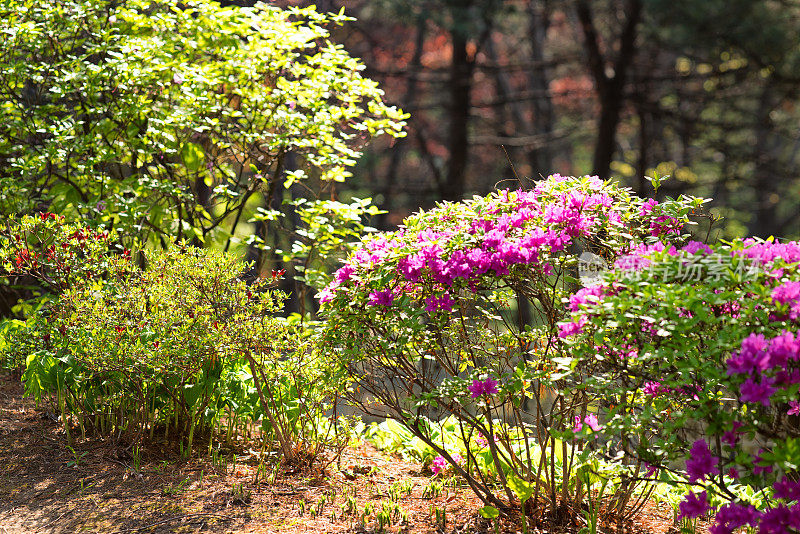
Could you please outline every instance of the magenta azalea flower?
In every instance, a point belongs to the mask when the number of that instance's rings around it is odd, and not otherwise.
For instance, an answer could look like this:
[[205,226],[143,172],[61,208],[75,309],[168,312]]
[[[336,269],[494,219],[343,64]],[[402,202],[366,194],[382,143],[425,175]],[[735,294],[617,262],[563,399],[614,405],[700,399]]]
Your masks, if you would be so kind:
[[643,393],[646,395],[654,397],[658,396],[661,393],[665,391],[660,382],[656,381],[651,381],[646,383],[645,383],[642,389]]
[[350,279],[352,275],[355,271],[354,267],[348,264],[349,265],[345,265],[336,271],[334,276],[336,281],[340,284]]
[[736,529],[746,525],[755,525],[760,515],[752,505],[746,506],[734,503],[729,503],[719,509],[716,515],[715,524],[709,528],[709,534],[732,534]]
[[699,252],[706,254],[711,254],[712,252],[711,248],[705,244],[701,242],[697,241],[689,241],[681,250],[690,254],[695,254]]
[[781,304],[791,304],[799,300],[800,300],[800,282],[787,282],[773,289],[772,296],[774,301]]
[[582,327],[586,324],[587,320],[585,316],[581,316],[576,322],[571,322],[563,323],[559,324],[559,337],[564,338],[572,336],[582,332]]
[[687,518],[690,519],[699,517],[712,510],[707,501],[707,493],[704,491],[699,494],[690,493],[686,495],[683,501],[679,505],[679,519]]
[[800,528],[800,507],[794,506],[790,508],[785,505],[779,505],[766,511],[762,514],[759,526],[759,534],[785,534],[791,532],[797,532]]
[[643,203],[643,204],[640,208],[639,214],[642,216],[648,215],[658,203],[655,199],[649,199]]
[[739,428],[743,426],[743,423],[734,420],[732,430],[727,431],[723,433],[721,440],[729,446],[729,447],[734,448],[739,438]]
[[[449,468],[448,461],[443,457],[439,454],[433,461],[431,468],[432,472],[436,475],[445,471]],[[463,464],[464,461],[462,456],[457,453],[453,453],[450,455],[452,459],[456,464]]]
[[467,386],[468,391],[471,393],[471,398],[479,398],[483,393],[483,381],[477,380],[473,380],[472,384]]
[[426,311],[430,312],[434,312],[438,310],[451,311],[455,302],[450,296],[449,294],[445,293],[440,297],[430,296],[425,299],[426,306],[425,307]]
[[325,288],[316,295],[319,300],[319,303],[322,304],[329,302],[334,299],[335,295],[334,290],[330,288]]
[[393,295],[391,290],[385,290],[383,291],[374,291],[369,294],[369,299],[368,304],[374,306],[378,306],[378,305],[387,307],[392,305],[393,299]]
[[791,480],[783,476],[782,480],[775,482],[773,486],[775,491],[774,496],[788,502],[791,501],[800,501],[800,482]]
[[593,414],[589,414],[584,417],[582,422],[579,416],[575,416],[574,421],[575,422],[573,430],[574,433],[580,432],[583,428],[584,423],[593,431],[599,431],[602,429],[602,425],[599,424],[597,417]]
[[573,432],[577,433],[581,431],[583,427],[583,425],[579,416],[575,416],[574,419],[574,423]]
[[707,444],[703,439],[695,441],[690,451],[690,459],[686,461],[686,468],[689,478],[692,483],[702,480],[709,475],[719,474],[719,467],[718,469],[719,458],[713,456]]
[[448,465],[444,457],[438,455],[434,460],[431,469],[435,476],[436,475],[443,471],[447,469]]
[[645,462],[644,467],[646,468],[646,472],[645,476],[646,478],[650,478],[658,474],[658,468],[655,466]]
[[770,396],[776,392],[776,388],[772,387],[768,379],[761,383],[755,382],[752,378],[748,378],[740,387],[740,400],[743,402],[756,402],[760,403],[764,406],[769,406],[770,402],[769,403]]
[[498,393],[498,381],[490,377],[483,380],[479,380],[477,379],[473,380],[472,384],[467,386],[468,391],[470,391],[472,398],[478,398],[484,395],[490,396]]
[[594,431],[600,431],[602,427],[599,423],[597,417],[593,414],[589,414],[584,418],[584,422]]

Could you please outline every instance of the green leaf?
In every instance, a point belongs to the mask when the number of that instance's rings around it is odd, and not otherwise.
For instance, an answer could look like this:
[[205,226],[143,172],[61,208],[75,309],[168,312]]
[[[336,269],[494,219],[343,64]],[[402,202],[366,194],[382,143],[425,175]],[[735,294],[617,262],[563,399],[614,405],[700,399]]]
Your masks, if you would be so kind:
[[491,506],[486,505],[478,510],[480,516],[486,519],[493,519],[499,517],[499,510]]
[[522,503],[526,502],[533,494],[535,490],[535,485],[519,478],[513,475],[509,475],[507,478],[507,485]]
[[201,169],[205,162],[205,154],[200,146],[191,142],[185,142],[182,147],[180,154],[186,168],[191,172],[196,172]]

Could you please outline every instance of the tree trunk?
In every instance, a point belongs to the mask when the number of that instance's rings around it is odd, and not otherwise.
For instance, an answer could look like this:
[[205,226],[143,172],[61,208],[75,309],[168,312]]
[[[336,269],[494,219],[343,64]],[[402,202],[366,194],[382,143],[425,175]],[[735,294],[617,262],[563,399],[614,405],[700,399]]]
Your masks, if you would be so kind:
[[[549,91],[549,74],[545,63],[544,48],[549,21],[547,0],[543,2],[528,2],[529,28],[531,51],[531,58],[536,66],[529,72],[529,81],[531,88],[538,96],[533,101],[533,133],[544,138],[549,138],[553,131],[554,121],[554,114],[552,101]],[[552,164],[552,152],[549,144],[533,148],[527,155],[532,168],[533,178],[539,175],[546,177],[553,171]]]
[[756,199],[753,223],[750,229],[750,234],[764,238],[779,235],[782,229],[778,227],[776,208],[780,199],[777,185],[780,178],[773,164],[775,157],[774,150],[779,147],[775,140],[770,115],[778,100],[773,89],[771,80],[766,80],[759,101],[759,105],[755,119],[755,133],[756,141],[752,160],[755,165],[753,186]]
[[[403,156],[408,146],[409,141],[406,136],[397,142],[392,150],[384,188],[384,199],[380,207],[388,213],[379,215],[377,225],[379,230],[389,230],[388,217],[392,209],[398,170]],[[405,94],[402,104],[403,109],[413,108],[417,99],[418,75],[421,70],[421,59],[424,45],[426,18],[420,15],[417,20],[414,52],[409,65]]]
[[459,201],[463,198],[465,190],[466,172],[469,150],[468,132],[471,101],[472,80],[474,68],[474,57],[470,57],[468,49],[469,40],[466,35],[455,28],[452,33],[453,54],[449,87],[450,91],[450,100],[448,138],[449,157],[444,181],[440,186],[440,194],[443,200]]
[[641,0],[628,0],[625,5],[625,24],[619,39],[619,52],[610,73],[606,72],[606,60],[600,50],[599,35],[594,23],[589,0],[580,0],[577,4],[577,13],[583,35],[590,70],[594,80],[600,106],[600,112],[593,161],[593,172],[602,179],[608,179],[616,145],[616,134],[625,97],[624,91],[627,72],[632,62],[635,52],[636,29],[641,18],[642,8]]

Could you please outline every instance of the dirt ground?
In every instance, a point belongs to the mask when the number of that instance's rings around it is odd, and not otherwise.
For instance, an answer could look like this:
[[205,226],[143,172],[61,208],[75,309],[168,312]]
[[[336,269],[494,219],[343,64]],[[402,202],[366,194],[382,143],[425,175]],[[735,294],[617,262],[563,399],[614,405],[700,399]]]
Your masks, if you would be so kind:
[[[364,443],[344,451],[339,465],[333,464],[324,475],[279,468],[273,473],[259,472],[256,453],[241,451],[225,465],[213,465],[209,459],[183,460],[174,452],[154,445],[142,452],[137,463],[129,450],[105,441],[89,440],[68,448],[60,425],[53,416],[23,397],[20,383],[8,375],[0,374],[0,534],[135,533],[218,533],[223,534],[320,532],[368,533],[381,531],[376,516],[383,511],[389,522],[384,531],[418,533],[494,533],[493,527],[476,513],[481,504],[467,488],[432,488],[430,474],[421,472],[420,467],[385,454]],[[625,531],[648,534],[675,532],[669,507],[651,503]],[[503,525],[503,532],[517,531],[512,525]]]

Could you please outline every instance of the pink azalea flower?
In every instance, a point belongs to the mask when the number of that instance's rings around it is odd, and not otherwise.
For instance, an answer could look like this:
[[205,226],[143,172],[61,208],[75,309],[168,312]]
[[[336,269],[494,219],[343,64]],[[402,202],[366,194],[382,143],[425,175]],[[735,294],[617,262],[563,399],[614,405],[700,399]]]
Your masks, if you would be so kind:
[[435,476],[441,472],[447,469],[448,465],[444,457],[438,455],[433,461],[431,469]]
[[579,416],[575,416],[574,419],[574,423],[573,432],[577,433],[581,431],[583,427],[583,425]]
[[692,483],[705,479],[709,475],[719,474],[719,467],[718,469],[719,458],[713,456],[707,444],[703,439],[695,441],[690,451],[690,459],[686,461],[686,468],[689,479]]
[[374,306],[384,306],[386,307],[391,306],[394,297],[391,290],[384,290],[382,291],[374,291],[369,294],[369,299],[368,304]]
[[574,421],[574,425],[573,432],[580,432],[583,428],[584,423],[593,431],[599,431],[602,429],[602,425],[599,424],[596,414],[589,414],[584,417],[582,422],[579,416],[575,416]]
[[584,422],[594,431],[599,431],[603,428],[599,423],[597,417],[593,414],[589,414],[584,418]]
[[712,509],[707,502],[707,493],[704,491],[699,494],[690,493],[686,495],[683,501],[679,505],[679,519],[686,518],[692,519],[704,515]]
[[748,378],[740,387],[740,400],[743,402],[755,402],[760,403],[764,406],[769,406],[770,404],[769,398],[778,390],[771,386],[769,379],[764,379],[764,382],[755,382],[752,378]]
[[484,380],[475,379],[467,388],[470,393],[472,398],[478,398],[484,395],[490,396],[498,393],[498,381],[489,377]]

